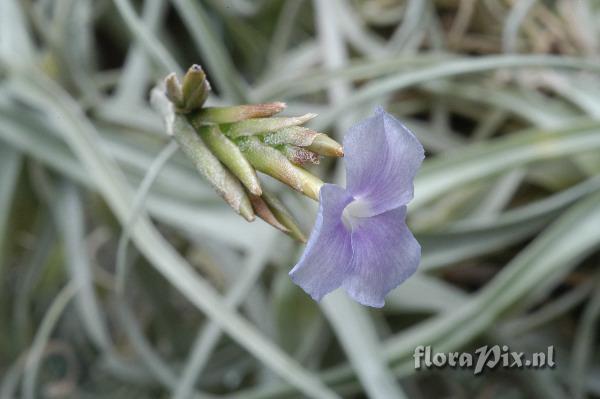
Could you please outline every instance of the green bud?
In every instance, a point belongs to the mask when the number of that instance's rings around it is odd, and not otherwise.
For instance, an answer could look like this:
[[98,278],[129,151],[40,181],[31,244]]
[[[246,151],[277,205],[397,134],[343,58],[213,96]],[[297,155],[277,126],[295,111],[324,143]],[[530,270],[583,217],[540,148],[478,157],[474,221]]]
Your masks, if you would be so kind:
[[176,108],[180,108],[184,105],[182,88],[180,83],[175,73],[170,73],[165,79],[166,94],[169,100],[174,104]]
[[204,141],[213,153],[242,183],[246,187],[250,193],[260,196],[262,192],[255,170],[244,156],[238,147],[228,138],[222,133],[217,125],[203,126],[197,126],[194,124]]
[[270,210],[279,222],[288,229],[287,234],[303,243],[306,243],[306,237],[298,225],[297,221],[295,219],[279,199],[274,195],[265,191],[262,196],[262,197],[269,207]]
[[309,163],[313,164],[317,164],[320,162],[319,155],[315,153],[304,148],[287,144],[283,144],[285,145],[278,146],[284,155],[293,163],[297,165],[304,165]]
[[343,147],[338,143],[325,134],[320,133],[315,137],[313,141],[310,145],[306,146],[307,149],[318,154],[326,156],[339,157],[343,157],[344,153],[343,151]]
[[233,123],[248,119],[269,117],[278,113],[285,109],[286,104],[281,102],[274,102],[274,103],[243,105],[227,107],[206,107],[201,109],[193,116],[194,122],[204,124],[226,124]]
[[186,156],[191,160],[201,174],[206,177],[216,190],[233,209],[247,220],[252,221],[255,217],[250,200],[240,181],[228,171],[212,153],[194,129],[190,124],[185,116],[175,113],[173,125],[173,135]]
[[319,197],[319,190],[324,183],[319,179],[308,172],[292,163],[279,151],[262,143],[257,137],[244,137],[237,140],[242,152],[253,166],[258,170],[275,178],[313,199],[318,201]]
[[184,77],[182,86],[183,102],[183,112],[190,112],[200,108],[204,103],[210,92],[210,85],[202,68],[199,65],[195,64],[189,68]]
[[233,138],[253,135],[276,131],[287,127],[301,125],[317,116],[316,114],[309,113],[304,115],[296,117],[279,117],[265,118],[247,119],[230,125],[224,132],[227,135]]

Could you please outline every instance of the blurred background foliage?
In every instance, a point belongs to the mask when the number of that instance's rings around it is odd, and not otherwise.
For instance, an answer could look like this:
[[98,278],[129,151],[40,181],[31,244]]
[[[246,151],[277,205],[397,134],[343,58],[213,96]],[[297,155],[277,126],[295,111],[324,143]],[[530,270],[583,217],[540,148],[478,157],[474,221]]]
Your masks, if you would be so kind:
[[[234,398],[329,397],[575,398],[600,396],[600,375],[597,324],[600,313],[600,76],[600,3],[595,0],[254,0],[1,0],[0,17],[0,398],[147,398],[230,397]],[[287,273],[299,257],[301,246],[259,221],[249,224],[223,204],[182,155],[169,146],[162,122],[148,104],[148,90],[171,70],[180,73],[194,62],[204,66],[215,91],[208,104],[226,105],[250,102],[287,101],[289,114],[320,113],[311,126],[342,140],[344,129],[380,104],[411,127],[426,147],[428,157],[418,176],[408,221],[424,249],[419,273],[390,294],[383,310],[362,308],[336,292],[318,305],[290,282]],[[495,370],[476,377],[467,369],[414,370],[412,354],[417,345],[432,345],[435,351],[471,350],[498,342],[529,353],[556,346],[557,368],[541,370]],[[309,231],[313,223],[317,204],[275,184],[271,185]],[[326,159],[314,171],[327,181],[343,182],[342,162]]]

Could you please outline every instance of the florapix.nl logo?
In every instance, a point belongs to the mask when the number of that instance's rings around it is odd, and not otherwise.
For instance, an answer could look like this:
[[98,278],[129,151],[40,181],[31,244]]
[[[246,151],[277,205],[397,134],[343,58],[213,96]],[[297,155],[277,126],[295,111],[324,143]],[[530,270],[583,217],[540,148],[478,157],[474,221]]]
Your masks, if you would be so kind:
[[499,367],[507,369],[535,369],[552,368],[556,366],[554,345],[547,347],[546,351],[531,353],[513,351],[506,345],[494,345],[492,346],[483,346],[478,348],[473,352],[434,352],[430,346],[420,346],[416,347],[413,355],[415,369],[419,370],[423,369],[440,368],[448,367],[453,368],[472,369],[474,375],[479,375],[486,369],[494,369]]

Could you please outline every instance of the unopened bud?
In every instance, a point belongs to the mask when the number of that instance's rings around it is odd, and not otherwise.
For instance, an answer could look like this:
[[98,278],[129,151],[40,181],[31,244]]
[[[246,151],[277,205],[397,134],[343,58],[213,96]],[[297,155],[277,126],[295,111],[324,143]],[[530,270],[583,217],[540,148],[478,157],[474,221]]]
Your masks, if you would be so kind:
[[231,124],[225,132],[228,136],[234,138],[242,136],[247,136],[266,133],[276,131],[287,127],[301,125],[317,116],[316,114],[309,113],[304,115],[296,117],[281,117],[263,118],[249,119]]
[[166,94],[169,100],[174,104],[176,108],[180,108],[184,105],[182,88],[180,83],[175,73],[171,73],[165,78],[165,82]]
[[319,179],[308,172],[292,163],[279,151],[262,143],[257,137],[245,137],[238,140],[242,152],[253,166],[258,170],[288,185],[294,189],[303,193],[309,197],[318,201],[319,197],[319,190],[324,183]]
[[343,147],[338,143],[325,134],[321,133],[316,136],[311,144],[306,147],[309,150],[321,155],[327,156],[338,157],[343,157],[344,153],[343,151]]
[[262,118],[269,117],[278,113],[285,109],[286,104],[282,102],[272,102],[274,103],[259,104],[243,105],[227,107],[210,107],[202,108],[198,113],[193,116],[195,122],[203,124],[208,124],[212,123],[217,124],[224,124],[233,123],[252,118]]
[[210,85],[202,68],[199,65],[195,64],[189,68],[184,77],[182,86],[183,102],[183,107],[184,112],[190,112],[200,108],[204,103],[210,92]]

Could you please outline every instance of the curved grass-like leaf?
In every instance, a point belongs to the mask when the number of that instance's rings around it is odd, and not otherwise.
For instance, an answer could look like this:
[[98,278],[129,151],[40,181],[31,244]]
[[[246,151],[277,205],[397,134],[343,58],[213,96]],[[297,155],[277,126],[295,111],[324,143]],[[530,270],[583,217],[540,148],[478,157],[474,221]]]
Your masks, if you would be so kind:
[[550,131],[535,130],[514,134],[491,141],[470,146],[450,154],[445,154],[431,161],[426,161],[417,176],[415,182],[415,196],[410,205],[411,210],[418,209],[433,199],[438,198],[451,189],[455,189],[465,184],[486,178],[525,165],[538,161],[553,159],[600,148],[600,124],[596,122],[583,122],[577,125]]
[[439,232],[431,232],[417,233],[417,237],[422,246],[422,259],[420,267],[424,270],[432,270],[476,256],[482,255],[491,251],[496,251],[520,241],[541,229],[566,208],[585,196],[600,190],[600,176],[583,182],[569,189],[533,203],[519,208],[512,209],[499,215],[493,215],[470,220],[460,220],[445,227]]
[[495,56],[457,59],[409,72],[403,72],[389,77],[381,78],[357,91],[349,98],[321,116],[314,125],[315,129],[320,130],[334,122],[340,115],[360,105],[400,90],[435,79],[481,72],[503,68],[532,67],[547,67],[568,68],[598,71],[600,68],[596,63],[582,59],[575,58],[531,55],[501,55]]
[[155,62],[160,66],[164,73],[174,72],[181,74],[182,70],[173,57],[168,51],[146,26],[142,22],[135,12],[128,0],[113,0],[123,19],[128,27],[139,40],[141,44]]

